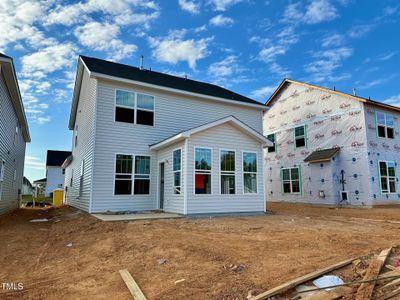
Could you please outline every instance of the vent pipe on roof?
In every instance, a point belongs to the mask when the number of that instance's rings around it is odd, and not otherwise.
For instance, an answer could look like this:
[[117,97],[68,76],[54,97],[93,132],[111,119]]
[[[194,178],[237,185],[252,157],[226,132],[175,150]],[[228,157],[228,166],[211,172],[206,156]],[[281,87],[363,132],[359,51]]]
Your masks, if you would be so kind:
[[336,87],[334,85],[333,90],[336,91]]
[[142,54],[140,57],[140,70],[143,70],[144,68],[143,63],[144,65],[144,57]]
[[353,95],[356,96],[357,95],[356,92],[357,91],[356,88],[353,88]]

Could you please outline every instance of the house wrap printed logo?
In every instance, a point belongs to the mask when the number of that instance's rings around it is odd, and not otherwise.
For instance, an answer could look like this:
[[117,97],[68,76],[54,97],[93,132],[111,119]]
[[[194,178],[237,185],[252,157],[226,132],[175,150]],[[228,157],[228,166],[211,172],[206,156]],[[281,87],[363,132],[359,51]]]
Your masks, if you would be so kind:
[[15,291],[19,291],[24,289],[23,284],[24,283],[9,282],[5,282],[1,283],[2,290]]

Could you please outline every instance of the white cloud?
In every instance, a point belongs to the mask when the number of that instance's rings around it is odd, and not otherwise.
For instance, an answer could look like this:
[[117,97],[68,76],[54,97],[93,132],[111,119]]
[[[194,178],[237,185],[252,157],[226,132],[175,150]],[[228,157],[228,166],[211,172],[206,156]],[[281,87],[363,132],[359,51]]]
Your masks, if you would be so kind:
[[395,95],[383,101],[383,102],[387,104],[396,106],[400,107],[400,94],[396,95]]
[[276,46],[272,46],[264,48],[259,52],[259,58],[263,61],[267,63],[271,62],[275,60],[277,56],[286,54],[287,48],[281,45],[274,45]]
[[231,6],[238,3],[244,1],[242,0],[209,0],[209,4],[212,6],[215,11],[225,11]]
[[337,9],[335,8],[329,0],[311,0],[307,5],[302,1],[294,3],[289,4],[286,8],[283,15],[283,22],[290,23],[301,23],[310,24],[310,25],[332,20],[338,17]]
[[25,167],[31,169],[44,170],[45,168],[45,163],[38,158],[38,157],[26,155],[25,158]]
[[115,24],[105,23],[101,23],[93,21],[85,24],[85,25],[77,27],[74,32],[75,35],[79,41],[82,45],[95,50],[102,51],[106,51],[109,59],[112,59],[117,61],[130,56],[137,50],[137,46],[133,44],[126,44],[121,40],[117,38],[120,33],[120,27]]
[[181,8],[181,9],[186,11],[192,14],[198,14],[200,9],[200,4],[193,1],[185,0],[179,0],[179,5]]
[[340,46],[342,45],[344,41],[344,37],[340,34],[331,34],[322,39],[322,47],[326,48],[329,47],[335,47]]
[[224,16],[220,14],[210,19],[210,24],[216,26],[229,26],[233,24],[234,22],[233,18],[225,17]]
[[378,59],[378,60],[382,61],[386,61],[391,59],[391,58],[397,54],[397,52],[388,52],[386,53],[385,53],[379,56]]
[[21,61],[22,63],[22,72],[24,76],[30,77],[43,78],[49,73],[66,68],[71,67],[73,63],[76,59],[76,53],[77,49],[73,44],[69,43],[64,43],[50,46],[43,48],[37,51],[22,57]]
[[347,33],[349,37],[354,38],[360,38],[365,36],[377,25],[373,24],[360,24],[352,27]]
[[250,93],[250,95],[251,97],[256,99],[257,100],[264,100],[274,92],[277,87],[275,86],[264,86],[264,87],[254,90]]
[[165,37],[161,38],[155,38],[151,37],[148,39],[152,52],[153,57],[158,61],[172,64],[176,64],[181,61],[186,61],[191,69],[195,69],[197,61],[205,57],[209,54],[208,45],[212,38],[192,39],[184,39],[185,29],[181,32],[174,32]]

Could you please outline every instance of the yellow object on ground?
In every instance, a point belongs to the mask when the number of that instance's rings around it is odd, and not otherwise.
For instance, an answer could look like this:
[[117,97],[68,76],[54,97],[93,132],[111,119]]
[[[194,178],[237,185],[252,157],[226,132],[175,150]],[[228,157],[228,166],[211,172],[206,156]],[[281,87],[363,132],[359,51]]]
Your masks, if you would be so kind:
[[53,205],[56,206],[61,206],[63,204],[64,192],[63,190],[59,189],[53,191]]

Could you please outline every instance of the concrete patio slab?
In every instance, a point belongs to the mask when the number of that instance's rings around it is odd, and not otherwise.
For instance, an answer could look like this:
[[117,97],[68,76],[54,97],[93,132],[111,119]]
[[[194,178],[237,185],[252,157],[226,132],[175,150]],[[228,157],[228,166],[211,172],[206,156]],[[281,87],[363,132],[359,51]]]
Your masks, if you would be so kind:
[[131,221],[138,220],[159,219],[170,219],[181,218],[184,216],[182,215],[171,213],[165,213],[161,212],[163,213],[145,213],[123,214],[93,214],[91,215],[103,221],[109,222],[114,221]]

